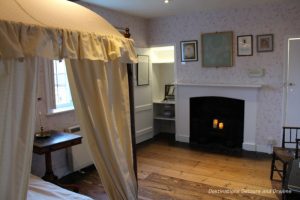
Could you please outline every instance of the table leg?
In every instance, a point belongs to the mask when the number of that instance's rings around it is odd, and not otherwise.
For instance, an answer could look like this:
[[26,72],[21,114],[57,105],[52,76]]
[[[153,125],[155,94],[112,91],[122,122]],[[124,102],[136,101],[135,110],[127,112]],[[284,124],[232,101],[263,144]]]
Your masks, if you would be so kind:
[[54,182],[58,179],[57,176],[55,176],[52,169],[52,165],[51,152],[47,152],[46,154],[45,152],[45,161],[46,171],[44,176],[42,177],[45,181]]

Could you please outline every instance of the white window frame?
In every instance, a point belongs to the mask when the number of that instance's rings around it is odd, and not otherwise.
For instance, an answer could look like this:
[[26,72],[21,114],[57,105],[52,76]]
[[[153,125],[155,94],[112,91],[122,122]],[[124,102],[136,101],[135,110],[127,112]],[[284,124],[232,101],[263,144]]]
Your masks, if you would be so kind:
[[[54,64],[52,60],[50,62],[49,60],[49,65],[45,67],[45,83],[46,89],[47,105],[48,111],[47,115],[52,115],[66,112],[73,111],[74,111],[74,106],[72,106],[61,108],[56,108],[55,96],[54,77]],[[67,61],[66,64],[67,66]]]

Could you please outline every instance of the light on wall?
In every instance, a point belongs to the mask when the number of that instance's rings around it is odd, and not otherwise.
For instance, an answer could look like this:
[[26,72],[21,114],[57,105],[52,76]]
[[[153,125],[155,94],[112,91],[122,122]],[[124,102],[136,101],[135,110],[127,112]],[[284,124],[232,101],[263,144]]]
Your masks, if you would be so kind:
[[166,4],[169,4],[172,0],[164,0],[165,5]]

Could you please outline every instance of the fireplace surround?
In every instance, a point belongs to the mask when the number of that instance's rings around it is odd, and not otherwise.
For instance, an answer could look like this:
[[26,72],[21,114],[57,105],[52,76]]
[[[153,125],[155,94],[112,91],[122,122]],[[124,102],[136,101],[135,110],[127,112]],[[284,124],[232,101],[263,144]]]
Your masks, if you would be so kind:
[[244,119],[243,138],[242,149],[252,151],[257,151],[256,138],[256,133],[257,125],[256,127],[257,109],[258,104],[257,100],[258,92],[262,85],[253,85],[225,84],[188,84],[180,83],[176,85],[176,141],[188,143],[190,142],[190,98],[197,97],[209,97],[209,96],[230,98],[242,100],[244,101]]

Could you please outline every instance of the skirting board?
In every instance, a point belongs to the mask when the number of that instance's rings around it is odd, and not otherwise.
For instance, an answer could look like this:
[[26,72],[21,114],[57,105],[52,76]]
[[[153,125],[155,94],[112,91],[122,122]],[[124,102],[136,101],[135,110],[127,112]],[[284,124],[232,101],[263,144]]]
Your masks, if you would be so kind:
[[[247,151],[254,151],[258,152],[271,154],[272,152],[272,147],[269,145],[257,145],[253,143],[243,143],[243,149]],[[185,136],[176,135],[176,141],[182,142],[189,143],[189,137]]]
[[137,144],[150,139],[153,138],[153,129],[152,127],[148,127],[148,128],[137,131],[136,132],[136,144]]
[[182,142],[189,143],[190,140],[189,137],[185,136],[176,135],[176,141]]
[[261,152],[269,154],[272,154],[273,150],[272,146],[270,145],[256,145],[257,152]]
[[253,143],[243,143],[243,149],[249,151],[254,151],[264,153],[271,154],[272,152],[272,146],[270,145],[257,145]]
[[242,148],[247,151],[256,151],[256,147],[255,143],[245,143],[245,142],[242,144]]
[[138,144],[142,142],[146,141],[153,138],[153,132],[148,132],[150,133],[141,134],[143,135],[136,136],[136,144]]

